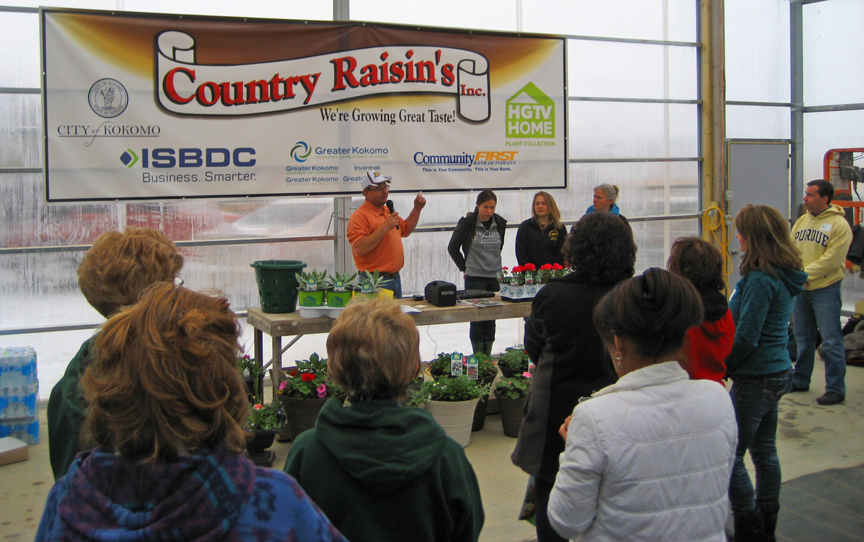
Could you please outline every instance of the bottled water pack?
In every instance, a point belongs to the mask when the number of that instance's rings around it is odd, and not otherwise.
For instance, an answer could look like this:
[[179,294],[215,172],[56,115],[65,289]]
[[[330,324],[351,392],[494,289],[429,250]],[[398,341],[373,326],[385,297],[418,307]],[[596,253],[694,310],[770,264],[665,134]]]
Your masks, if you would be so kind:
[[12,436],[30,444],[39,443],[39,425],[37,405],[38,395],[38,382],[36,352],[32,347],[9,347],[0,349],[0,437]]

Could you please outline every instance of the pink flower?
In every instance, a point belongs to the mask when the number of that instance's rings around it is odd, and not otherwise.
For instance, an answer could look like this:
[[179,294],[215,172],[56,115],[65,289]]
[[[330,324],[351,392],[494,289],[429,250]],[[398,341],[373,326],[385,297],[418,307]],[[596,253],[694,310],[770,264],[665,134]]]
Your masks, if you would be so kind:
[[287,381],[282,381],[279,385],[279,389],[280,391],[284,390],[287,385]]
[[316,389],[319,398],[324,398],[327,394],[327,388],[325,384],[320,384]]
[[257,404],[252,407],[256,410],[261,410],[265,408],[262,404]]
[[531,378],[532,376],[532,374],[528,371],[526,371],[522,373],[522,376],[525,378]]

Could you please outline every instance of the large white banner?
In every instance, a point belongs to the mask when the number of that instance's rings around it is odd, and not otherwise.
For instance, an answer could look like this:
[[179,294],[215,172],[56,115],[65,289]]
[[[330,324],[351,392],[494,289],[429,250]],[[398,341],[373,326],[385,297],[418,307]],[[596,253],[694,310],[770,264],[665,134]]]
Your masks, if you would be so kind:
[[392,191],[565,188],[567,178],[565,58],[564,38],[457,32],[359,24],[305,23],[147,15],[42,9],[43,41],[46,193],[49,201],[115,200],[357,193],[364,173],[375,168],[394,178]]

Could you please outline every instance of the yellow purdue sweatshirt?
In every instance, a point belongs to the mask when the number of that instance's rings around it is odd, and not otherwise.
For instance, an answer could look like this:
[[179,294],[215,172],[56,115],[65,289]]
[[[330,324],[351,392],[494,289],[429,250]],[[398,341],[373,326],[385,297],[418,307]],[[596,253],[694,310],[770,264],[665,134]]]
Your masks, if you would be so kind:
[[792,235],[794,244],[801,254],[804,265],[804,271],[808,273],[807,290],[812,290],[824,288],[844,278],[846,255],[852,240],[851,228],[845,219],[843,208],[832,204],[818,216],[808,212],[801,216],[793,226]]

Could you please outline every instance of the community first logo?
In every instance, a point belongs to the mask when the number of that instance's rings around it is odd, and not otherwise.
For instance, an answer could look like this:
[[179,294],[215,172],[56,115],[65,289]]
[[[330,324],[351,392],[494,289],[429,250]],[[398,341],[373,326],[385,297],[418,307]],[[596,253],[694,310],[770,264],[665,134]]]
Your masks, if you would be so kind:
[[555,138],[555,103],[533,83],[529,83],[506,101],[506,138]]

